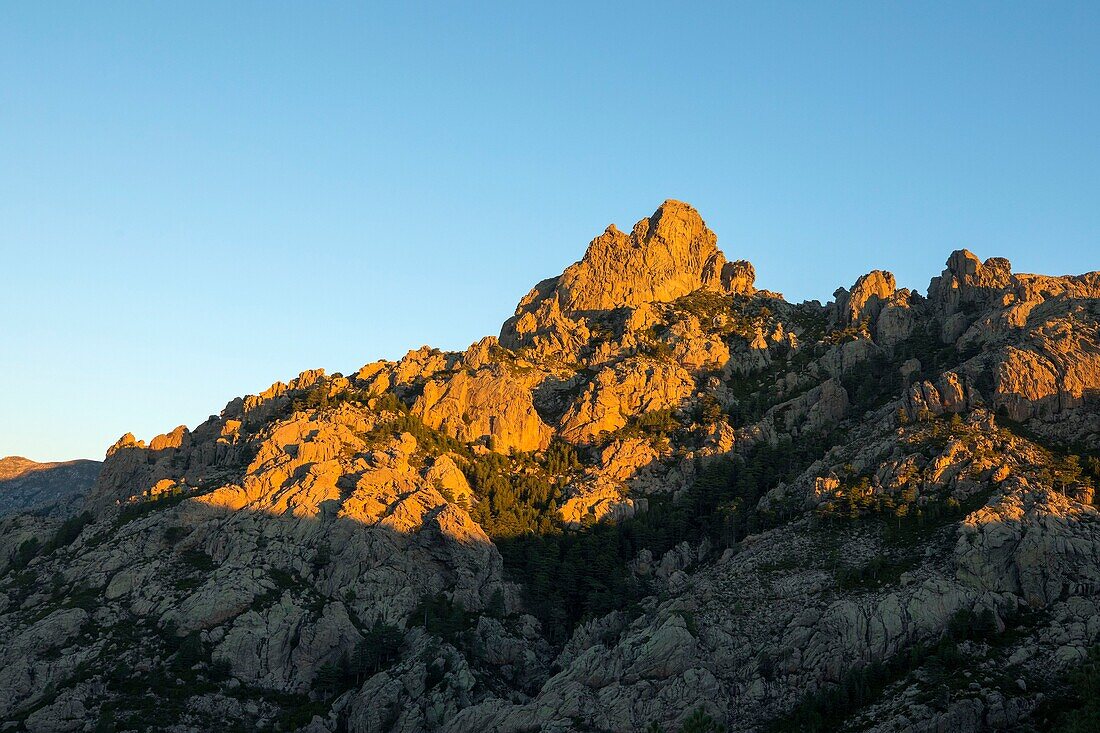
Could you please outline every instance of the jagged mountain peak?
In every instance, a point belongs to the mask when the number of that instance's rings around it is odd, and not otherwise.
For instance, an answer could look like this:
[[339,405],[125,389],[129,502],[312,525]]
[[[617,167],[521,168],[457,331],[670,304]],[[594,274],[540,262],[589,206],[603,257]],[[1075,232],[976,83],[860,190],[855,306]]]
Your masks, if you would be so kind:
[[717,245],[717,238],[696,209],[687,203],[669,199],[661,204],[651,216],[639,220],[628,235],[611,226],[590,243],[582,260],[567,268],[558,279],[556,293],[559,307],[565,311],[595,311],[637,306],[649,302],[668,302],[701,288],[729,292],[749,292],[752,288],[754,273],[749,263],[729,263]]
[[605,311],[657,302],[669,302],[701,289],[716,292],[750,294],[754,292],[755,270],[748,261],[728,261],[717,245],[717,238],[693,206],[668,198],[650,216],[639,220],[628,235],[612,224],[591,242],[581,260],[566,268],[560,276],[541,282],[521,300],[513,317],[503,324],[501,342],[512,347],[527,345],[532,336],[566,315]]

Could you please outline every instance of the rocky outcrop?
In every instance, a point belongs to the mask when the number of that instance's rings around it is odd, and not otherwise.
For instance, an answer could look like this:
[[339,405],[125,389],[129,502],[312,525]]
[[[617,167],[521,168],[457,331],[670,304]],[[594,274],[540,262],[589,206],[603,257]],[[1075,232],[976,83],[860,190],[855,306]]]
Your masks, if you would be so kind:
[[945,372],[935,384],[927,380],[911,384],[906,395],[906,409],[911,419],[917,419],[926,413],[936,416],[952,413],[961,413],[979,406],[983,403],[981,397],[965,379],[953,372]]
[[1043,608],[1073,596],[1094,594],[1100,590],[1100,517],[1094,507],[1082,504],[1047,487],[1034,486],[1025,478],[1009,478],[999,499],[967,517],[962,526],[956,551],[958,578],[983,590],[1006,593],[1022,598],[1032,607]]
[[944,317],[951,317],[963,307],[991,303],[997,298],[998,292],[1009,287],[1013,279],[1010,262],[1003,258],[989,258],[984,263],[970,251],[963,249],[952,253],[946,263],[946,268],[939,277],[933,278],[929,286],[928,297],[934,308]]
[[1088,344],[1096,344],[1090,337],[1097,332],[1093,331],[1086,338],[1063,333],[1076,343],[1068,344],[1047,337],[1029,349],[1007,346],[996,359],[994,405],[1014,420],[1022,421],[1032,418],[1049,418],[1055,415],[1084,405],[1087,400],[1100,400],[1100,353],[1094,352]]
[[892,273],[879,270],[874,270],[860,277],[849,291],[843,288],[839,289],[834,293],[835,301],[831,309],[831,319],[841,327],[857,325],[866,320],[873,323],[877,318],[884,304],[892,298],[896,291],[895,279]]
[[715,234],[708,229],[696,210],[686,204],[669,199],[651,217],[639,221],[628,236],[611,226],[591,243],[583,259],[569,268],[559,277],[555,292],[564,311],[608,310],[621,307],[631,307],[651,302],[668,302],[701,288],[722,289],[736,288],[736,292],[751,292],[754,272],[748,263],[727,263],[717,247]]
[[417,399],[412,411],[431,427],[440,429],[465,442],[482,442],[500,452],[540,450],[548,445],[552,430],[542,421],[534,406],[532,391],[540,380],[539,374],[511,370],[506,367],[494,364],[472,372],[460,371],[447,378],[430,380],[424,383],[422,394]]
[[838,329],[866,328],[877,344],[889,348],[905,340],[910,336],[913,326],[913,316],[910,290],[897,290],[893,273],[879,270],[874,270],[858,279],[851,290],[841,288],[834,292],[834,302],[829,305],[828,312],[831,325]]
[[602,433],[611,433],[627,425],[629,418],[644,413],[676,408],[694,391],[694,382],[688,374],[674,363],[645,359],[633,359],[602,369],[586,387],[583,392],[562,418],[559,429],[563,438],[574,443],[590,443]]
[[745,261],[729,262],[717,247],[715,236],[694,208],[681,202],[668,200],[649,218],[640,220],[628,236],[613,225],[591,242],[583,259],[567,268],[559,277],[544,281],[520,301],[514,317],[503,325],[500,342],[511,349],[530,345],[536,337],[574,328],[579,314],[638,306],[653,302],[668,302],[699,289],[748,294],[754,291],[755,270]]

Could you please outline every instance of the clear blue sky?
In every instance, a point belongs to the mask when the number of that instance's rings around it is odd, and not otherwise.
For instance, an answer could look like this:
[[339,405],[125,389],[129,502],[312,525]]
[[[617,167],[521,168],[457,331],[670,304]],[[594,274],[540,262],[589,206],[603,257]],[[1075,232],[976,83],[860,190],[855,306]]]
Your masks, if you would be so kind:
[[497,329],[529,287],[580,257],[587,242],[611,222],[627,228],[669,196],[691,202],[702,212],[728,256],[754,262],[759,284],[797,299],[823,299],[870,268],[891,268],[903,285],[923,289],[955,247],[1010,258],[1017,270],[1063,273],[1100,269],[1100,3],[719,3],[686,9],[670,3],[265,3],[9,2],[0,5],[0,306],[2,318],[0,452],[39,459],[98,457],[125,430],[147,439],[182,422],[192,427],[230,400],[314,366],[344,372],[423,344],[458,349]]

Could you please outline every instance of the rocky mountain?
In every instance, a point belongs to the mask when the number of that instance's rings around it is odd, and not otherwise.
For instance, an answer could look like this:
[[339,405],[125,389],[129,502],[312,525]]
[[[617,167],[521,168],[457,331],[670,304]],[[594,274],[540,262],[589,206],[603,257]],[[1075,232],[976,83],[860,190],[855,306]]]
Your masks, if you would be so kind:
[[1013,273],[1008,261],[955,251],[922,296],[879,269],[836,291],[832,303],[793,303],[757,286],[751,264],[726,259],[698,212],[670,200],[626,234],[611,226],[561,275],[535,285],[500,331],[457,353],[425,347],[346,375],[311,371],[231,403],[193,430],[181,426],[146,443],[126,434],[111,447],[82,513],[67,520],[22,514],[0,521],[0,715],[11,731],[113,730],[496,731],[865,731],[1088,730],[1097,715],[1100,627],[1100,521],[1093,489],[1100,476],[1100,273],[1057,277]]
[[81,499],[89,491],[96,481],[101,465],[99,461],[81,460],[62,462],[40,463],[18,456],[0,457],[0,516],[26,512],[49,513],[63,517],[80,510]]

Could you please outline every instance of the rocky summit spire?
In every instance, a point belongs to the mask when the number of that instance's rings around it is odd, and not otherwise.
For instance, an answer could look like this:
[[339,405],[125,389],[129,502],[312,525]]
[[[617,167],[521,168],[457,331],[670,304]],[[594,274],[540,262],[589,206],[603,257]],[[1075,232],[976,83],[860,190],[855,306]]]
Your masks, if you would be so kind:
[[688,204],[670,199],[665,201],[650,217],[638,221],[629,236],[612,225],[591,242],[583,259],[565,270],[559,279],[557,291],[562,309],[568,311],[604,310],[656,301],[670,301],[701,288],[727,290],[732,281],[739,290],[751,290],[753,277],[750,266],[733,267],[718,248],[716,236],[706,225],[696,209]]
[[731,293],[750,293],[754,291],[755,269],[746,261],[728,262],[717,246],[717,239],[695,208],[686,203],[670,199],[661,204],[652,216],[638,221],[629,235],[612,225],[591,242],[583,258],[569,267],[558,277],[540,283],[518,305],[515,316],[502,328],[502,340],[509,342],[560,312],[571,313],[609,310],[622,307],[636,307],[646,303],[671,301],[700,289]]
[[716,244],[716,237],[692,206],[668,199],[650,217],[639,221],[628,236],[613,225],[591,242],[583,259],[566,270],[558,281],[559,304],[567,311],[605,310],[655,301],[669,301],[717,281],[725,259]]

